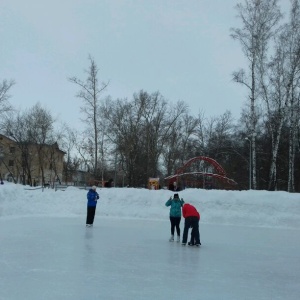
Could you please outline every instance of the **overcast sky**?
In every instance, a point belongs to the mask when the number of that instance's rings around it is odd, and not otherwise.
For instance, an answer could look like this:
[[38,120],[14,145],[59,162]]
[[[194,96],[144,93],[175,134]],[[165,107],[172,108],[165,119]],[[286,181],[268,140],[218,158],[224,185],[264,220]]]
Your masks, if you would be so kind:
[[[202,111],[209,117],[223,114],[226,110],[230,110],[237,119],[246,100],[246,90],[231,80],[231,73],[246,65],[239,43],[230,38],[230,28],[241,26],[234,7],[240,0],[58,0],[0,0],[0,7],[0,82],[4,79],[13,79],[17,82],[10,92],[12,105],[20,109],[30,108],[38,102],[48,109],[61,121],[75,127],[79,124],[81,100],[75,97],[78,87],[67,80],[74,75],[84,81],[89,64],[88,55],[92,56],[98,65],[100,78],[104,82],[110,82],[104,96],[109,95],[114,99],[119,98],[131,99],[133,94],[142,90],[152,93],[158,91],[169,101],[174,103],[181,100],[188,104],[192,115]],[[286,6],[290,0],[280,0],[281,4]]]

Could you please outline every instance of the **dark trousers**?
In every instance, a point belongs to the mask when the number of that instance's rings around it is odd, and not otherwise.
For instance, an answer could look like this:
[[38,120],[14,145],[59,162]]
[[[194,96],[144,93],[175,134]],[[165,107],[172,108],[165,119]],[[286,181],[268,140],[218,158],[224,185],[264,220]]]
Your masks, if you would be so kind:
[[94,220],[95,213],[96,209],[96,206],[88,206],[87,209],[87,213],[86,224],[93,224]]
[[192,228],[192,233],[193,239],[194,239],[196,244],[200,244],[199,224],[199,219],[196,217],[187,217],[185,220],[184,230],[183,234],[182,243],[186,243],[187,241],[188,234],[189,228]]
[[192,228],[191,235],[190,243],[195,244],[197,244],[197,241],[196,237],[198,233],[199,235],[199,244],[200,242],[200,236],[199,225],[199,221],[198,219],[198,223],[196,227]]
[[171,229],[171,235],[174,235],[175,229],[176,228],[177,235],[180,236],[180,225],[181,217],[171,217],[170,215]]

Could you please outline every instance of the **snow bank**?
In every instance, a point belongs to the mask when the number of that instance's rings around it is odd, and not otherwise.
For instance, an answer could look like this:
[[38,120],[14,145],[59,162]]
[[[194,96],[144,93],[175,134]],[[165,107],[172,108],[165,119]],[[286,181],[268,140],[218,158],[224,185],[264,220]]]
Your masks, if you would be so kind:
[[[252,191],[233,191],[215,190],[187,189],[178,193],[186,201],[197,207],[201,215],[201,222],[215,224],[270,227],[289,228],[300,228],[300,195],[284,192]],[[70,217],[79,216],[84,218],[86,213],[86,191],[75,187],[69,187],[64,191],[56,191],[52,189],[34,189],[11,183],[6,183],[0,186],[0,218],[6,218],[40,216],[51,216]],[[98,188],[100,199],[97,210],[97,215],[102,217],[135,219],[168,220],[169,208],[165,207],[165,203],[174,193],[167,190],[153,190],[129,188],[110,188],[102,189]]]

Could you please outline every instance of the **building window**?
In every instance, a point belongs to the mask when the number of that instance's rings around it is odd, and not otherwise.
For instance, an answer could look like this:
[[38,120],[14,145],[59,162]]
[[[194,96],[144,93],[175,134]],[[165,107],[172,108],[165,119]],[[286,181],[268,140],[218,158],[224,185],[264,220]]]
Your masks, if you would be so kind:
[[10,153],[13,153],[11,154],[15,153],[15,147],[10,147]]
[[9,160],[9,164],[8,164],[10,167],[14,166],[14,161],[13,160]]

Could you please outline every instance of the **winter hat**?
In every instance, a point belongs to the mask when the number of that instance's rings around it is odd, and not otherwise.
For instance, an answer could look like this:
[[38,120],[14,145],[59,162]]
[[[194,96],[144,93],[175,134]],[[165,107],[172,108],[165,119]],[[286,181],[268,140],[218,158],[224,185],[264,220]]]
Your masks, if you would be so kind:
[[174,198],[179,198],[179,194],[177,192],[175,195],[174,193]]
[[94,185],[92,187],[93,190],[96,190],[97,187]]

